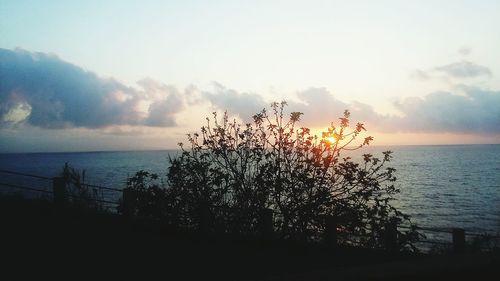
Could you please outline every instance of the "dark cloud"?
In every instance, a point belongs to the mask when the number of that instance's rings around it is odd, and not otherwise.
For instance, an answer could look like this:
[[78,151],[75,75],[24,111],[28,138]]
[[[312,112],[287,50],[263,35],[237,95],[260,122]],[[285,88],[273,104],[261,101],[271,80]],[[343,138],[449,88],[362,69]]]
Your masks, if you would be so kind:
[[64,61],[53,55],[42,53],[33,53],[21,49],[11,50],[0,49],[0,118],[2,126],[25,123],[42,128],[60,128],[75,127],[98,128],[114,125],[132,125],[175,126],[174,114],[183,109],[181,93],[171,87],[147,79],[139,82],[140,89],[128,87],[113,79],[99,77],[94,73]]
[[435,67],[434,70],[440,72],[444,73],[452,77],[457,78],[471,78],[483,76],[488,76],[486,77],[492,76],[492,72],[488,67],[482,66],[472,62],[466,61],[457,62],[441,66]]

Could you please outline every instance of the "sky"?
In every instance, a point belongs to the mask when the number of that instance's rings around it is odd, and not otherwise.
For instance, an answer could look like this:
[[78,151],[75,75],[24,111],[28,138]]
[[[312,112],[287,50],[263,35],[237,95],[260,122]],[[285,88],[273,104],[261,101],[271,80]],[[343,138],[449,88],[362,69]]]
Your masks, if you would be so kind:
[[352,120],[364,122],[376,145],[500,143],[500,1],[310,1],[16,1],[0,0],[0,152],[18,152],[171,149],[186,138],[186,133],[198,131],[212,111],[225,112],[244,122],[274,101],[286,100],[290,111],[303,111],[302,124],[318,131],[337,121],[346,108],[352,112]]

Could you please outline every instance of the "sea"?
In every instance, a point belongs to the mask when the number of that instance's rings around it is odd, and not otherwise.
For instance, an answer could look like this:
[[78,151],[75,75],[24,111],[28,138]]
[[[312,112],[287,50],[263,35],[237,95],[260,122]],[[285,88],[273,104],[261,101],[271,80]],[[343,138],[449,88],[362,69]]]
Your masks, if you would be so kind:
[[[400,191],[393,203],[403,212],[410,215],[412,222],[422,227],[449,228],[459,227],[474,233],[500,233],[500,145],[437,145],[415,146],[376,146],[365,148],[353,154],[354,159],[364,153],[369,153],[382,158],[382,151],[392,151],[393,159],[385,166],[395,168],[397,180],[395,184]],[[156,151],[75,152],[65,153],[14,153],[0,154],[0,170],[36,175],[49,178],[59,176],[66,162],[78,170],[85,170],[85,182],[92,184],[121,189],[125,187],[127,178],[141,169],[165,176],[169,165],[169,157],[175,157],[181,152],[174,150]],[[32,178],[0,172],[0,184],[14,179],[26,178],[22,184],[29,184],[37,189],[48,189],[51,185],[51,181],[40,178]],[[17,188],[0,185],[0,192],[12,191]],[[110,199],[117,199],[119,195],[107,190]]]

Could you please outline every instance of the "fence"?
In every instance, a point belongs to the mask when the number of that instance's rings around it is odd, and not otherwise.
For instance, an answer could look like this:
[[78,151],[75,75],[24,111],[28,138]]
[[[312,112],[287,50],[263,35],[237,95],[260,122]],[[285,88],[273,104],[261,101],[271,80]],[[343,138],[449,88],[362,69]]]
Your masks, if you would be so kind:
[[417,243],[418,248],[428,251],[436,250],[437,251],[445,250],[452,251],[456,253],[464,253],[469,246],[477,250],[490,250],[494,248],[500,249],[500,235],[485,232],[481,233],[479,232],[467,231],[463,228],[451,227],[427,227],[417,226],[415,229],[425,236],[425,239],[420,239]]
[[[113,201],[108,198],[112,197],[119,198],[122,192],[122,189],[113,188],[83,183],[77,183],[78,186],[71,186],[76,184],[72,183],[61,177],[48,177],[18,172],[4,170],[0,170],[1,177],[0,180],[0,186],[6,188],[12,193],[13,190],[22,191],[30,191],[22,195],[33,197],[41,197],[32,192],[40,193],[44,199],[51,199],[57,205],[61,205],[68,201],[77,202],[94,203],[94,206],[114,212],[119,204],[118,200]],[[115,196],[110,196],[110,192],[115,194]]]
[[[10,189],[37,192],[47,199],[51,199],[56,206],[65,204],[71,200],[75,202],[81,199],[78,194],[72,193],[68,186],[68,181],[61,177],[47,177],[18,172],[4,170],[0,170],[0,186]],[[422,250],[432,250],[432,248],[441,247],[448,248],[455,253],[461,253],[465,252],[468,240],[490,239],[490,241],[496,241],[495,247],[500,247],[500,235],[496,235],[484,233],[467,232],[461,228],[416,227],[416,229],[426,237],[426,239],[420,239],[416,244]],[[82,183],[78,183],[78,188],[83,188],[88,191],[93,189],[94,193],[88,193],[84,200],[99,204],[99,208],[117,212],[117,206],[121,203],[117,200],[110,200],[109,197],[122,198],[123,202],[122,216],[131,216],[131,212],[130,208],[136,198],[133,191],[129,189],[120,189]],[[389,222],[384,227],[384,235],[383,239],[385,248],[391,251],[397,251],[398,247],[398,228],[403,231],[410,229],[407,227],[399,226],[394,222]],[[324,234],[325,242],[332,247],[337,246],[340,235],[337,222],[334,216],[326,219],[325,233]],[[262,213],[261,220],[261,233],[266,239],[270,239],[273,234],[273,210],[267,209]],[[202,221],[200,227],[201,232],[207,232],[208,225],[210,225],[209,218],[202,217]],[[13,182],[7,182],[5,175],[17,177],[17,181]],[[476,245],[480,249],[489,249],[481,245]],[[40,187],[40,182],[46,183]],[[26,177],[29,180],[21,180]],[[109,195],[114,192],[114,196]]]

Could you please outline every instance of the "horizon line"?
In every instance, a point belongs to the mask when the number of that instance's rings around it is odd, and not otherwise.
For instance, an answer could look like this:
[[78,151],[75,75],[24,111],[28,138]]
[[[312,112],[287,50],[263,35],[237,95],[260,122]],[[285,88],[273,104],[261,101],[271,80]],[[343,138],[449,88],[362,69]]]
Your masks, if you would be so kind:
[[[153,148],[151,149],[122,149],[112,150],[114,149],[106,150],[78,150],[56,151],[0,151],[0,154],[45,154],[68,153],[98,153],[121,152],[144,152],[167,151],[180,151],[180,148]],[[455,144],[395,144],[373,145],[369,145],[362,148],[377,147],[392,147],[429,146],[464,146],[487,145],[500,145],[500,143],[457,143]]]

